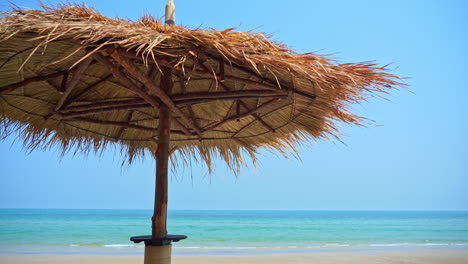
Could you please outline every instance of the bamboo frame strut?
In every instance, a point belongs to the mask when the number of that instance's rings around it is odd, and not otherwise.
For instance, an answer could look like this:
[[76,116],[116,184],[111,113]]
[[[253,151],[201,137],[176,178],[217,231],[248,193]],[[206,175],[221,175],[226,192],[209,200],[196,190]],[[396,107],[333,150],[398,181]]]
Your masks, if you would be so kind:
[[220,74],[219,72],[220,78],[220,82],[223,83],[225,82],[225,65],[224,60],[222,60],[219,62],[220,70]]
[[[131,121],[133,117],[134,111],[131,111],[128,115],[127,119],[126,120],[127,126],[130,125],[131,125]],[[125,131],[127,127],[122,127],[118,133],[116,137],[116,138],[120,139]]]
[[69,70],[63,70],[48,75],[40,76],[36,76],[24,79],[24,80],[19,82],[0,87],[0,95],[6,94],[14,91],[17,89],[25,86],[32,83],[37,82],[49,80],[60,76],[66,73]]
[[[143,90],[137,86],[120,71],[118,67],[112,64],[105,56],[100,53],[96,53],[92,55],[96,60],[102,64],[111,72],[113,76],[125,86],[136,93],[136,94],[142,98],[150,104],[155,108],[158,109],[160,105],[156,99],[149,95]],[[187,136],[191,136],[192,134],[185,126],[175,119],[175,121],[177,124],[184,132]]]
[[73,112],[59,113],[55,113],[58,115],[62,117],[63,118],[72,118],[86,116],[110,112],[129,110],[135,110],[147,108],[151,107],[151,105],[147,104],[143,104],[141,105],[133,105],[129,106],[129,105],[110,107],[97,109],[92,109],[80,111]]
[[65,108],[67,108],[70,104],[79,99],[86,94],[86,93],[102,84],[109,80],[112,76],[112,74],[109,74],[95,82],[83,89],[77,94],[71,97],[67,100],[66,101],[62,107],[62,109]]
[[224,119],[218,122],[208,126],[203,129],[203,133],[204,132],[211,130],[224,124],[228,122],[242,118],[248,116],[261,110],[279,101],[281,99],[276,98],[271,100],[270,100],[262,104],[256,108],[241,114],[237,114],[236,116],[229,117],[231,118]]
[[183,74],[179,71],[177,71],[176,74],[178,78],[178,80],[180,84],[182,92],[183,95],[187,93],[187,89],[185,79]]
[[69,75],[69,71],[67,71],[62,77],[62,79],[59,92],[62,93],[66,91],[66,87],[68,80]]
[[[181,87],[182,93],[182,95],[185,95],[187,91],[186,83],[184,79],[184,77],[181,72],[177,72],[176,74]],[[195,126],[199,127],[199,125],[196,118],[191,104],[188,104],[187,106],[189,113],[190,118],[192,119],[195,125]]]
[[[275,129],[267,123],[260,117],[255,113],[252,113],[252,116],[257,120],[264,126],[272,132],[275,132]],[[240,105],[244,107],[247,111],[250,111],[250,108],[244,102],[239,100]]]
[[[254,113],[252,113],[252,116],[256,119],[264,126],[272,132],[275,132],[275,129],[267,123],[264,120]],[[247,106],[247,104],[241,100],[237,100],[239,101],[236,101],[237,114],[241,113],[240,112],[240,106],[242,106],[248,111],[252,110]],[[224,82],[221,82],[221,86],[226,90],[231,92],[231,88],[227,86]],[[224,63],[222,63],[223,67],[220,69],[221,75],[224,75]],[[289,97],[289,92],[288,94],[284,94],[288,97]],[[237,119],[238,123],[240,120],[241,119]]]
[[62,96],[59,100],[55,108],[53,109],[56,111],[60,110],[64,103],[67,98],[78,83],[84,73],[90,64],[93,60],[93,57],[89,57],[80,63],[73,73],[71,78],[67,85],[66,83],[66,88]]
[[137,98],[135,99],[124,100],[114,101],[100,101],[72,106],[70,106],[62,110],[62,112],[79,111],[96,109],[97,110],[104,108],[112,107],[127,106],[129,107],[143,105],[151,106],[151,105],[142,99]]
[[[219,80],[219,83],[223,83],[226,81],[231,81],[231,82],[244,84],[273,91],[283,90],[292,92],[310,99],[316,99],[316,95],[309,93],[305,91],[299,90],[293,87],[289,87],[282,83],[276,83],[264,77],[253,71],[244,68],[232,63],[229,65],[247,75],[254,76],[261,81],[250,80],[230,75],[226,75],[222,76],[219,74],[214,74],[214,71],[210,71],[203,63],[199,63],[205,71],[201,71],[196,69],[191,70],[191,74],[196,76],[209,78]],[[175,67],[176,70],[184,73],[184,69],[180,65],[176,67],[167,59],[162,56],[158,58],[157,64],[169,67]],[[142,57],[131,51],[122,51],[123,56],[141,61]],[[222,59],[216,59],[210,55],[206,54],[205,55],[216,61],[225,61]]]
[[[111,56],[134,77],[144,84],[145,87],[155,93],[163,103],[169,107],[169,109],[175,113],[186,122],[190,128],[192,128],[197,134],[201,136],[201,131],[185,113],[177,107],[168,95],[158,87],[146,76],[139,71],[135,65],[124,56],[123,57],[121,53],[124,51],[118,49],[109,51]],[[169,76],[163,76],[165,77],[172,78],[172,70]],[[171,66],[166,68],[172,68]]]
[[216,92],[199,92],[176,95],[171,96],[172,100],[177,104],[177,103],[186,101],[186,103],[190,103],[191,100],[221,100],[225,99],[228,100],[239,100],[245,98],[252,98],[273,97],[284,98],[288,96],[288,93],[284,91],[276,91],[254,90],[240,90],[238,91]]
[[[231,81],[235,83],[239,83],[256,87],[257,88],[263,88],[267,90],[276,91],[280,90],[287,91],[292,91],[292,92],[311,99],[316,99],[316,95],[310,94],[304,91],[301,91],[294,88],[288,87],[285,85],[281,84],[281,88],[277,85],[272,84],[271,81],[255,73],[254,76],[260,79],[261,82],[256,81],[228,75],[221,76],[216,74],[214,78]],[[192,74],[204,77],[209,77],[209,76],[213,77],[213,73],[208,73],[210,69],[206,69],[207,72],[196,71]],[[247,74],[252,75],[252,73],[249,73],[243,70],[240,71]],[[203,63],[202,65],[206,68],[206,67]],[[241,67],[237,69],[242,69]],[[235,64],[230,64],[233,65]],[[225,81],[221,82],[222,83]]]
[[[285,94],[270,93],[267,91],[257,91],[247,90],[245,91],[219,92],[209,92],[211,93],[204,92],[181,95],[175,95],[172,97],[174,102],[177,106],[182,105],[189,105],[199,103],[203,103],[222,100],[238,100],[246,98],[261,98],[266,97],[285,98],[289,95]],[[61,110],[60,113],[64,116],[70,117],[71,116],[75,117],[81,115],[90,115],[105,112],[149,108],[153,106],[142,99],[128,99],[130,100],[110,101],[99,101],[91,103],[70,106]],[[251,110],[244,103],[244,107],[249,111]]]
[[159,69],[157,65],[155,64],[149,69],[148,73],[148,77],[150,80],[154,80],[158,74],[159,73]]
[[104,120],[98,120],[89,118],[77,117],[79,118],[67,119],[62,120],[65,121],[70,121],[85,122],[98,124],[116,126],[124,128],[131,128],[152,132],[156,132],[156,128],[149,127],[137,125],[128,124],[127,122],[110,121]]
[[[124,128],[126,127],[128,128],[139,129],[143,131],[155,131],[157,128],[151,128],[142,126],[134,125],[130,125],[130,126],[126,123],[110,121],[90,119],[84,118],[78,118],[86,115],[80,113],[71,113],[62,115],[62,121],[66,122],[71,121],[87,122],[99,124],[120,126]],[[259,108],[251,110],[251,111],[225,119],[221,121],[211,125],[202,130],[203,132],[212,131],[216,131],[215,128],[220,126],[228,122],[242,118],[249,115],[254,112],[258,110],[263,110],[263,108],[275,102],[272,101],[277,101],[277,99],[274,99],[269,102],[267,102],[259,106]],[[171,133],[183,135],[187,135],[183,131],[171,130]],[[234,132],[228,131],[221,131],[219,132],[232,133],[236,135],[240,132],[238,131]],[[274,109],[263,116],[266,116],[271,113],[278,110],[278,109]],[[94,114],[98,111],[89,111],[88,115]],[[106,109],[100,109],[100,113],[101,112]],[[283,108],[287,106],[281,106],[280,108]],[[250,126],[251,122],[247,125]],[[129,110],[126,107],[125,110]],[[258,117],[261,119],[264,117]],[[193,134],[190,136],[194,136]]]
[[[261,118],[259,115],[257,119],[255,116],[255,119],[239,129],[230,137],[233,138],[234,138],[243,131],[257,121],[262,120],[264,123],[263,118],[265,117],[271,113],[279,110],[287,106],[284,105],[282,106],[271,111],[270,111],[262,116]],[[263,123],[261,124],[267,127],[267,128],[272,127],[267,124],[268,123],[263,124]],[[268,129],[269,131],[274,133],[276,130],[272,128],[273,129]]]
[[[282,83],[278,80],[276,80],[277,84],[273,81],[262,76],[257,72],[245,67],[243,67],[235,63],[231,62],[230,65],[231,67],[236,69],[244,74],[258,78],[263,84],[267,84],[271,86],[271,87],[275,87],[278,88],[278,83],[281,87],[285,87],[285,90],[289,90],[297,94],[301,95],[310,99],[316,99],[316,95],[314,94],[307,93],[307,92],[296,89],[293,83],[293,87],[289,87],[289,86],[283,83]],[[224,59],[220,57],[218,58],[215,56],[211,54],[206,53],[202,53],[210,59],[216,61],[223,61],[224,63]]]
[[[124,68],[125,68],[130,72],[135,75],[135,77],[144,83],[147,88],[153,87],[152,91],[160,91],[149,79],[136,69],[134,67],[131,63],[122,56],[118,55],[115,51],[111,53],[112,57],[121,63],[123,63]],[[168,96],[162,93],[158,94],[164,98],[166,96],[168,100],[170,100],[169,104],[171,109],[175,112],[181,115],[180,117],[185,121],[189,120],[190,126],[194,127],[195,132],[199,135],[201,140],[201,135],[202,131],[197,128],[194,123],[193,119],[189,119],[182,111],[175,106],[174,102],[172,102]],[[122,84],[129,86],[133,90],[137,91],[141,89],[136,87],[132,87],[133,83],[129,80]],[[140,90],[140,93],[136,92],[147,101],[146,97],[150,96]],[[242,93],[249,93],[251,94],[259,92],[257,91],[253,92],[247,91],[239,91]],[[110,67],[115,67],[109,62],[103,62]],[[121,79],[125,80],[125,78],[119,78],[117,73],[117,76],[112,72],[117,79]],[[187,131],[184,131],[186,135],[191,135],[191,132]],[[102,63],[102,58],[95,58]],[[153,107],[157,107],[154,103],[150,103]],[[179,123],[179,125],[183,130],[184,126]],[[274,91],[279,94],[275,94],[280,96],[279,91]],[[209,94],[203,94],[203,96],[207,96]],[[205,100],[202,96],[200,99]],[[271,96],[271,93],[266,95]],[[286,96],[286,93],[281,95]],[[260,91],[264,93],[267,91]],[[199,97],[202,94],[198,94]],[[96,56],[100,57],[99,55]]]
[[[258,116],[256,113],[252,113],[252,116],[258,121],[265,127],[272,132],[276,132],[276,129],[264,121],[262,117]],[[246,105],[246,103],[241,100],[237,100],[239,101],[236,101],[236,107],[238,115],[239,115],[240,109],[240,105],[241,105],[248,111],[252,110]],[[230,91],[231,91],[231,87],[230,89],[223,81],[221,85],[225,90]],[[233,136],[234,136],[241,132],[245,127],[238,130],[240,131],[235,132]],[[287,95],[288,99],[291,96],[289,92]],[[224,72],[224,69],[220,69],[220,71]],[[254,122],[252,122],[247,126],[249,126]],[[314,100],[316,99],[315,95],[314,97],[313,96]],[[241,120],[237,119],[238,123]],[[294,87],[292,90],[295,91]],[[255,73],[251,73],[254,74],[255,76]],[[229,112],[231,109],[228,112],[229,115]],[[224,68],[224,63],[223,66]]]
[[[236,103],[236,113],[239,117],[241,111],[240,106],[239,100],[236,100],[235,105]],[[239,122],[240,122],[240,118],[237,118],[236,121]]]
[[[79,118],[74,118],[64,119],[61,121],[70,122],[82,122],[98,124],[103,125],[115,126],[120,127],[124,129],[128,128],[149,132],[154,132],[156,135],[157,129],[158,128],[149,127],[138,125],[134,125],[130,124],[127,122],[109,121],[103,120],[98,120],[89,118],[77,117]],[[175,130],[171,130],[171,134],[172,133],[180,135],[185,135],[185,133],[181,131]]]

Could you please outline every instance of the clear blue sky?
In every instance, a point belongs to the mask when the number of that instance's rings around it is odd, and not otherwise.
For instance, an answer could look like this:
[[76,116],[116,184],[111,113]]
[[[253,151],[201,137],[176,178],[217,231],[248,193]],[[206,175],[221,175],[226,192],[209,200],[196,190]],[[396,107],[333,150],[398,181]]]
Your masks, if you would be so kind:
[[[258,169],[245,169],[237,179],[220,161],[213,176],[207,175],[205,166],[197,165],[171,174],[169,204],[170,209],[243,209],[400,210],[422,209],[429,210],[468,210],[468,126],[467,117],[468,22],[466,1],[409,1],[403,0],[381,1],[332,1],[328,0],[286,1],[259,0],[215,1],[174,0],[177,6],[177,23],[192,27],[207,26],[222,29],[233,27],[243,30],[254,29],[274,34],[275,39],[287,44],[301,52],[315,51],[330,54],[347,62],[375,60],[381,64],[392,63],[391,67],[398,75],[412,77],[407,82],[413,92],[403,91],[392,93],[391,102],[376,99],[354,108],[356,112],[377,121],[367,128],[342,126],[346,146],[338,142],[318,142],[302,149],[302,161],[289,160],[262,151]],[[151,159],[121,170],[119,156],[109,151],[100,159],[92,155],[88,157],[67,155],[61,161],[56,150],[26,154],[12,137],[0,143],[0,207],[41,208],[153,208],[154,163]],[[165,4],[164,0],[101,1],[90,0],[86,2],[108,16],[135,19],[147,12],[162,17]],[[38,8],[36,2],[15,0],[16,5]]]

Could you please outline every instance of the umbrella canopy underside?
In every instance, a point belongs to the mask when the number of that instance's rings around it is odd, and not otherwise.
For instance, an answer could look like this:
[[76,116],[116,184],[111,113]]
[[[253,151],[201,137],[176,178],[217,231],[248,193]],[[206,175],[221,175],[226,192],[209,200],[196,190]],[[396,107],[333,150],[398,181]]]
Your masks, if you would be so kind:
[[[119,145],[130,161],[148,151],[153,154],[157,148],[157,130],[160,105],[165,104],[172,110],[170,148],[182,157],[189,157],[195,153],[210,165],[213,156],[219,155],[235,170],[243,163],[242,152],[247,151],[255,161],[256,150],[261,147],[286,153],[295,153],[295,146],[299,143],[337,135],[336,122],[362,124],[363,119],[349,112],[348,106],[402,85],[398,77],[371,63],[337,63],[327,57],[310,53],[299,54],[259,33],[208,29],[189,29],[179,26],[165,26],[148,15],[135,22],[105,17],[87,6],[59,6],[54,8],[45,6],[43,11],[17,9],[4,13],[0,21],[0,112],[4,134],[19,133],[28,149],[58,145],[65,151],[73,149],[80,151],[102,150],[109,144]],[[173,89],[169,92],[161,90],[162,75],[172,75]]]

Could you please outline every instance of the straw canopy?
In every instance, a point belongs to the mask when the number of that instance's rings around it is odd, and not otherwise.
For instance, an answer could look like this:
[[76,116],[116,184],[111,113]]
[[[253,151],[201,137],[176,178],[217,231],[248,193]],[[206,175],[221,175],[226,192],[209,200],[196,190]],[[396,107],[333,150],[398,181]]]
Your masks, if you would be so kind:
[[[284,153],[296,153],[295,145],[338,135],[337,123],[341,122],[360,125],[364,120],[348,111],[348,107],[373,95],[380,95],[402,85],[398,77],[371,63],[338,63],[325,56],[309,53],[301,55],[257,32],[237,32],[233,30],[197,29],[164,25],[150,16],[145,16],[135,22],[104,17],[95,10],[86,6],[43,7],[43,11],[17,9],[4,13],[0,21],[0,113],[2,134],[19,133],[27,149],[46,148],[57,145],[64,151],[102,151],[108,144],[120,147],[130,163],[138,156],[156,152],[160,110],[162,104],[171,110],[170,149],[184,159],[197,155],[211,167],[211,159],[219,154],[234,171],[244,163],[242,153],[249,153],[253,160],[260,147]],[[170,82],[171,91],[161,89],[163,82]]]

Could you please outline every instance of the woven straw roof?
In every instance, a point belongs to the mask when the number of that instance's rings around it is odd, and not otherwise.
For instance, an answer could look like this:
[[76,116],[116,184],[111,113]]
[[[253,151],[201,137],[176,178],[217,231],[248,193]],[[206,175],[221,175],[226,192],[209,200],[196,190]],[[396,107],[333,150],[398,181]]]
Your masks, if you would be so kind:
[[[58,145],[63,151],[102,151],[107,145],[115,145],[124,153],[130,162],[137,156],[155,152],[159,112],[158,104],[170,104],[172,112],[171,147],[181,158],[200,157],[210,166],[213,156],[221,156],[232,169],[237,170],[243,163],[243,153],[249,153],[254,160],[258,149],[262,147],[285,154],[296,153],[296,145],[338,135],[337,124],[341,122],[360,125],[364,120],[349,111],[348,107],[374,95],[381,95],[396,87],[401,86],[400,79],[383,68],[371,63],[338,63],[327,57],[311,53],[299,54],[259,33],[209,29],[190,29],[179,26],[166,26],[148,15],[135,22],[104,17],[95,10],[86,6],[67,5],[36,10],[14,9],[3,14],[0,23],[0,114],[3,136],[18,132],[28,149],[47,148]],[[161,95],[158,89],[163,69],[171,69],[173,87],[170,94]]]

